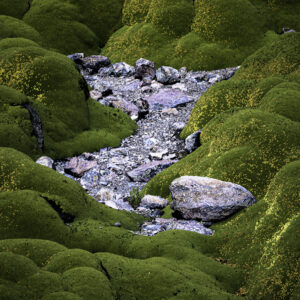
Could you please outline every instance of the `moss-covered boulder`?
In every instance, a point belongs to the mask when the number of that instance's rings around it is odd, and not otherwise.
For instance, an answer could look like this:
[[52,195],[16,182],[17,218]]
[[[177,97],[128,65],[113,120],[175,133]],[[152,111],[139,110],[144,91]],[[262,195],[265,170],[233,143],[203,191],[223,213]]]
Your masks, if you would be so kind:
[[30,4],[28,0],[2,0],[0,4],[0,15],[6,15],[21,19],[24,15],[29,9],[30,8]]
[[29,11],[25,15],[23,19],[25,22],[37,30],[41,35],[44,46],[55,49],[63,53],[68,54],[76,52],[86,52],[87,54],[91,54],[97,51],[98,40],[94,32],[93,32],[84,24],[80,22],[80,10],[76,6],[65,1],[57,0],[36,0],[33,1]]
[[[14,38],[19,37],[28,39],[32,40],[36,42],[41,42],[41,37],[38,31],[37,32],[34,28],[27,24],[23,21],[10,16],[2,15],[0,15],[0,40],[6,38]],[[1,4],[2,6],[2,1]]]
[[[157,66],[168,65],[178,68],[185,66],[191,69],[217,69],[240,64],[246,57],[264,44],[268,44],[277,38],[275,32],[279,33],[284,25],[299,30],[300,23],[296,16],[300,11],[300,4],[285,1],[276,3],[272,1],[250,0],[211,0],[207,1],[201,0],[194,1],[184,0],[169,1],[165,0],[126,0],[123,9],[123,27],[110,37],[102,52],[105,55],[110,57],[114,62],[125,61],[131,64],[140,57],[145,57],[155,62]],[[155,31],[148,24],[155,26],[156,36],[154,37],[149,33]],[[135,43],[135,47],[131,47],[132,43]]]
[[63,273],[68,270],[77,267],[88,267],[96,269],[100,268],[97,260],[90,252],[79,249],[70,249],[72,250],[68,250],[61,252],[59,252],[51,257],[47,263],[46,268],[47,271],[58,273]]
[[63,273],[62,278],[62,283],[65,290],[80,295],[84,299],[88,300],[89,299],[93,300],[104,299],[110,300],[111,299],[115,299],[115,296],[111,288],[110,283],[107,277],[103,273],[92,268],[86,267],[78,267],[69,270]]
[[[92,151],[107,146],[117,146],[122,138],[131,133],[137,127],[130,117],[118,110],[101,105],[91,99],[87,100],[87,88],[82,77],[71,60],[61,54],[46,50],[23,39],[2,39],[0,43],[0,84],[15,89],[29,97],[26,101],[36,110],[41,120],[44,146],[42,150],[48,155],[54,158],[70,156],[75,153],[81,153],[85,151]],[[1,120],[1,134],[4,138],[0,142],[0,146],[15,147],[35,158],[42,152],[36,147],[29,119],[28,111],[19,107],[9,107],[5,101],[13,101],[6,97],[9,89],[2,87],[0,91],[3,99],[1,103],[6,117]],[[16,91],[10,90],[10,99]]]

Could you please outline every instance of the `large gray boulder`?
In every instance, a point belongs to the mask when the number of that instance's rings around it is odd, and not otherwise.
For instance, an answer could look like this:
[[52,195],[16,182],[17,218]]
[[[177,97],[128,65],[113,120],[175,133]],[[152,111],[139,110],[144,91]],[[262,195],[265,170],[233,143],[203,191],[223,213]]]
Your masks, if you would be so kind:
[[199,219],[206,222],[222,220],[242,209],[254,204],[256,200],[253,195],[242,186],[232,183],[206,177],[190,176],[183,176],[176,179],[172,182],[170,187],[172,199],[171,208],[185,219]]

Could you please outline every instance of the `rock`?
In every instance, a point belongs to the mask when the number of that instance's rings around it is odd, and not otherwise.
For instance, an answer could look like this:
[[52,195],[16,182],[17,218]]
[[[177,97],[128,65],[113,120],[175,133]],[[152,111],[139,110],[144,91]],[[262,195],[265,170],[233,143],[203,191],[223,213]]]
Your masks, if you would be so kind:
[[80,177],[87,171],[91,169],[96,166],[97,166],[97,162],[96,161],[86,160],[82,158],[77,157],[73,157],[65,166],[65,170],[67,174],[68,173],[74,176]]
[[223,79],[222,76],[221,76],[217,74],[217,75],[214,76],[209,79],[208,81],[210,84],[214,84],[222,80]]
[[82,64],[82,60],[84,57],[84,53],[73,53],[75,54],[71,54],[67,56],[67,57],[71,59],[77,64]]
[[162,111],[163,114],[167,114],[171,115],[169,114],[178,115],[179,112],[178,111],[176,108],[164,108]]
[[138,107],[134,104],[124,99],[119,99],[121,100],[112,101],[111,104],[112,107],[118,108],[125,112],[130,116],[132,120],[137,120],[139,116],[139,111]]
[[190,135],[185,139],[185,149],[190,153],[197,149],[201,144],[200,141],[200,135],[202,130],[198,130]]
[[152,160],[155,159],[161,160],[163,157],[164,156],[168,154],[168,150],[167,149],[163,149],[165,150],[161,150],[160,152],[150,152],[150,157]]
[[177,122],[173,124],[172,123],[172,128],[173,128],[175,132],[173,133],[177,136],[179,136],[179,135],[186,125],[186,123],[182,122]]
[[89,56],[82,59],[82,64],[83,68],[92,70],[91,71],[90,74],[97,73],[100,68],[108,66],[111,64],[109,59],[107,57],[100,55],[92,55],[94,56]]
[[54,162],[50,157],[46,156],[44,156],[40,157],[40,158],[36,160],[36,164],[37,163],[44,166],[51,168],[53,168],[53,164]]
[[139,119],[144,118],[149,112],[149,105],[147,101],[141,98],[140,99],[136,99],[134,102],[134,104],[138,107],[139,113]]
[[154,62],[141,58],[140,59],[136,61],[135,77],[139,79],[143,79],[147,78],[148,80],[152,80],[155,78],[156,74],[156,68]]
[[150,195],[146,195],[141,199],[140,206],[151,209],[161,209],[165,208],[168,204],[168,201],[165,199],[161,197],[157,196]]
[[101,92],[96,90],[92,90],[90,93],[90,97],[97,101],[102,98],[102,94]]
[[170,188],[172,199],[171,207],[174,211],[185,219],[199,219],[206,222],[222,220],[242,209],[254,204],[256,200],[251,193],[241,186],[230,182],[226,182],[211,178],[194,176],[183,176],[176,179],[171,183]]
[[180,78],[181,76],[179,71],[171,67],[165,66],[161,66],[156,72],[156,77],[158,82],[165,84],[173,84],[180,81]]
[[117,222],[113,224],[115,225],[113,226],[117,227],[121,227],[121,223],[119,222]]
[[187,95],[181,91],[174,89],[162,89],[156,93],[144,99],[148,102],[150,111],[161,110],[165,108],[174,108],[178,106],[184,105],[192,101],[192,98]]
[[296,31],[293,29],[291,29],[287,27],[283,27],[280,33],[281,34],[291,33],[295,33]]
[[112,76],[116,76],[116,73],[114,68],[111,64],[110,66],[100,68],[98,71],[98,75],[101,77]]
[[207,228],[200,222],[198,222],[194,220],[178,220],[174,218],[170,219],[156,218],[156,219],[150,222],[146,222],[141,226],[141,230],[138,232],[133,232],[136,234],[148,236],[152,236],[155,235],[160,232],[170,230],[182,230],[195,232],[199,234],[206,235],[211,235],[215,232],[211,229]]
[[187,68],[185,67],[183,67],[179,69],[179,71],[181,78],[184,78],[187,74]]
[[187,92],[187,88],[185,84],[181,83],[177,83],[173,85],[172,86],[173,89],[178,89],[184,92]]
[[145,164],[144,164],[133,170],[127,173],[127,174],[131,180],[138,182],[147,182],[158,173],[175,163],[176,161],[167,160],[164,160],[160,161],[153,161],[149,163]]
[[120,62],[113,65],[115,72],[115,76],[119,77],[121,76],[126,77],[133,76],[135,73],[135,68],[131,66],[124,62]]

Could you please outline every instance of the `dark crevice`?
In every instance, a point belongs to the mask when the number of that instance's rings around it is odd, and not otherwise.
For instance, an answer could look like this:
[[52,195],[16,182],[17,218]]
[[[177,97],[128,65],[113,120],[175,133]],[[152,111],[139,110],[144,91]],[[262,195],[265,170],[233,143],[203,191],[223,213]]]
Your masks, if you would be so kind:
[[[90,97],[90,94],[88,85],[86,80],[82,75],[81,78],[79,80],[79,85],[80,89],[82,89],[84,93],[86,99],[87,101]],[[80,71],[80,67],[76,64],[76,68],[79,73],[81,73]]]
[[107,270],[104,266],[101,260],[100,262],[100,266],[103,271],[105,275],[108,279],[110,282],[111,278]]
[[67,213],[63,212],[62,208],[54,201],[45,196],[41,195],[40,196],[44,199],[48,202],[48,203],[59,215],[59,216],[64,223],[70,223],[74,222],[75,216],[72,215]]
[[42,123],[39,115],[35,108],[28,103],[24,103],[26,104],[22,104],[22,107],[26,108],[28,111],[30,115],[30,118],[33,129],[33,135],[36,136],[38,145],[43,152],[44,150],[44,138],[42,128]]

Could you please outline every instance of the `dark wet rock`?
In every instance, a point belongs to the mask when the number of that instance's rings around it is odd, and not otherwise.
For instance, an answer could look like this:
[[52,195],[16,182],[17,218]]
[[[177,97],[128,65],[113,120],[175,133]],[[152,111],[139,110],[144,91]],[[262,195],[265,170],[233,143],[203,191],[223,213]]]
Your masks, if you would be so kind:
[[176,179],[171,183],[170,188],[172,199],[171,208],[179,215],[186,219],[198,219],[206,222],[223,220],[240,210],[254,204],[256,200],[251,193],[241,186],[230,182],[226,182],[211,178],[194,176],[183,176]]
[[110,65],[111,64],[109,59],[107,57],[100,55],[92,55],[94,56],[89,56],[82,59],[82,66],[84,69],[88,69],[91,71],[87,72],[90,74],[97,73],[99,69]]
[[165,208],[168,204],[168,201],[165,199],[161,197],[157,196],[150,195],[146,195],[141,199],[140,206],[151,209],[161,209]]
[[154,62],[141,58],[140,59],[136,61],[136,70],[135,77],[139,79],[145,79],[152,80],[155,78],[156,74],[156,68]]
[[190,153],[197,149],[201,144],[200,141],[200,135],[202,131],[203,130],[199,130],[189,135],[185,140],[185,149]]
[[161,66],[156,72],[156,77],[158,82],[165,84],[173,84],[180,81],[181,75],[179,71],[171,67],[165,66]]
[[86,160],[82,158],[78,157],[73,157],[65,166],[65,171],[70,174],[74,176],[80,177],[87,171],[91,169],[96,166],[97,166],[97,162],[94,160]]
[[71,59],[77,64],[82,64],[82,60],[84,57],[84,53],[73,53],[75,54],[71,54],[67,56],[67,57]]
[[167,160],[164,160],[160,161],[153,161],[149,163],[145,164],[142,165],[135,169],[129,172],[127,172],[127,174],[133,181],[142,182],[147,182],[158,173],[175,163],[176,161]]
[[119,77],[121,76],[126,77],[133,76],[135,73],[135,68],[131,66],[124,62],[120,62],[113,65],[115,72],[115,76]]
[[180,91],[175,89],[163,89],[152,95],[144,99],[148,102],[150,110],[154,111],[157,110],[161,110],[165,108],[174,108],[178,106],[184,105],[192,101],[193,100],[191,97]]
[[47,156],[43,156],[41,157],[36,160],[36,164],[37,163],[44,166],[51,168],[53,168],[54,161],[49,157]]

